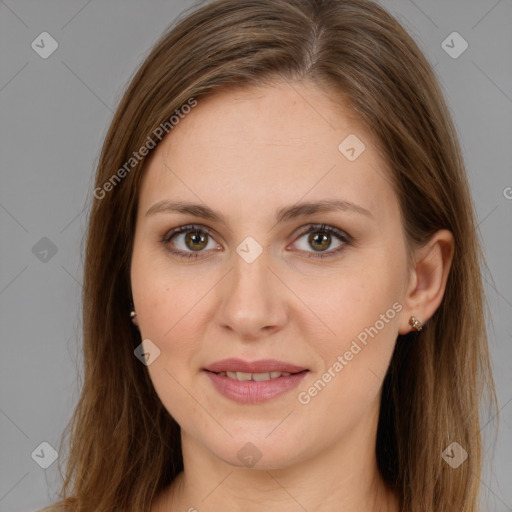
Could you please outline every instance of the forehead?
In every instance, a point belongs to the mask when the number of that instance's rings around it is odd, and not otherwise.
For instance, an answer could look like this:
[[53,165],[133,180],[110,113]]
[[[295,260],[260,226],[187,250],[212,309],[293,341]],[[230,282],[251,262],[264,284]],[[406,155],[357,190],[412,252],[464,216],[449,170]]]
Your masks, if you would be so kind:
[[[227,211],[231,204],[234,213],[245,207],[258,205],[258,211],[267,205],[273,208],[303,199],[311,200],[340,198],[361,204],[366,209],[379,209],[382,198],[396,202],[385,164],[372,137],[340,99],[311,84],[282,82],[272,86],[258,87],[230,87],[198,100],[198,105],[180,121],[155,149],[146,165],[140,196],[140,203],[146,210],[155,202],[163,199],[185,197],[196,202],[203,201],[211,206]],[[386,213],[375,211],[377,215]]]
[[[188,148],[201,151],[216,150],[220,147],[227,148],[234,154],[244,155],[253,150],[260,152],[265,157],[285,155],[287,148],[292,148],[297,157],[318,158],[320,152],[327,149],[331,158],[336,159],[340,156],[338,148],[339,137],[352,131],[370,143],[368,134],[349,108],[343,105],[340,98],[319,88],[311,83],[293,83],[281,82],[271,86],[259,87],[254,86],[232,87],[222,89],[215,94],[199,99],[197,107],[176,126],[163,143],[162,148],[176,150],[185,143]],[[292,155],[289,151],[287,155],[289,159]]]

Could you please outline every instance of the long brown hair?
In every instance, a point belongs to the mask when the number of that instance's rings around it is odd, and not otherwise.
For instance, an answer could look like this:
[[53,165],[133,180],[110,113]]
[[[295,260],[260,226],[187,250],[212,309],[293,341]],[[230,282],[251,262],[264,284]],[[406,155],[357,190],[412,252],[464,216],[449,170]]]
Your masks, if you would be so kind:
[[[83,383],[79,401],[66,431],[70,448],[59,505],[74,512],[149,511],[153,498],[183,470],[179,427],[157,397],[145,366],[134,356],[133,349],[141,343],[140,334],[130,320],[130,265],[139,187],[146,157],[130,160],[164,126],[171,132],[169,120],[182,106],[228,85],[264,85],[279,80],[295,81],[308,80],[346,99],[353,112],[376,138],[392,173],[391,179],[399,199],[408,246],[425,243],[436,230],[449,229],[455,238],[455,252],[443,302],[421,332],[399,337],[383,386],[376,451],[379,468],[386,482],[398,492],[402,512],[477,512],[483,456],[479,404],[485,387],[489,401],[498,410],[485,329],[486,314],[481,272],[484,263],[468,183],[454,125],[432,69],[419,48],[394,17],[370,0],[219,0],[203,6],[177,21],[155,46],[130,83],[118,107],[104,143],[98,167],[88,229],[83,288]],[[440,455],[454,441],[468,453],[468,459],[455,470]]]

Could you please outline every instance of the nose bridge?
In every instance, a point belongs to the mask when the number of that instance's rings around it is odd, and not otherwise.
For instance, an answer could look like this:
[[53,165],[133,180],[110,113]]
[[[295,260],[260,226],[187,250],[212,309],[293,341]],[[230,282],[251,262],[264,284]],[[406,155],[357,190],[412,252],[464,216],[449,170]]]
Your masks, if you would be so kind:
[[254,252],[256,248],[249,240],[248,245],[240,244],[233,256],[233,265],[222,291],[222,297],[217,311],[218,321],[224,326],[228,327],[244,336],[256,335],[265,328],[276,327],[283,323],[285,319],[285,309],[282,295],[276,287],[276,278],[268,267],[272,266],[268,251],[262,250],[259,255]]
[[269,260],[268,254],[265,250],[253,260],[247,259],[240,253],[244,246],[241,245],[238,249],[237,254],[234,258],[234,274],[233,279],[236,292],[242,295],[251,296],[254,298],[263,298],[268,287],[269,269],[268,270]]

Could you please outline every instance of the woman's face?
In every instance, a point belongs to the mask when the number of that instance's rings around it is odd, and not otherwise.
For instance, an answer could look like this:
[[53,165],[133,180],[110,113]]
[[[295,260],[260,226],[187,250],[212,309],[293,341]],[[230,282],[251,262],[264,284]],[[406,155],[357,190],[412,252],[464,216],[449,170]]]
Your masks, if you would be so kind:
[[[409,273],[398,202],[385,167],[369,134],[314,85],[281,83],[272,87],[226,89],[201,100],[155,149],[147,165],[140,192],[131,270],[132,292],[144,349],[151,354],[148,369],[156,392],[189,441],[219,459],[239,466],[282,467],[339,447],[359,446],[350,441],[366,436],[371,450],[379,409],[381,387],[399,330],[408,331],[401,305],[408,286]],[[222,363],[234,357],[242,362]],[[331,202],[339,207],[321,208]]]

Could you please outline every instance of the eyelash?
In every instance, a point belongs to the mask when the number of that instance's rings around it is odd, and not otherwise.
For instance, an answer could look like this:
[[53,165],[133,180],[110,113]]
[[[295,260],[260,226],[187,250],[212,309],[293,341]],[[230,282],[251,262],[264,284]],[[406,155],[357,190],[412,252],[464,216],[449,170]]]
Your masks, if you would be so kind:
[[[344,244],[334,250],[327,252],[312,252],[306,251],[307,257],[320,258],[327,258],[335,256],[347,246],[352,245],[352,239],[349,235],[335,227],[322,224],[316,224],[307,226],[307,229],[299,234],[297,240],[312,232],[317,232],[334,235]],[[168,245],[172,238],[179,234],[193,231],[203,233],[213,238],[209,230],[202,226],[198,225],[185,225],[174,229],[166,233],[161,240],[168,251],[177,257],[185,259],[198,259],[203,251],[188,252],[179,250],[170,249]]]

